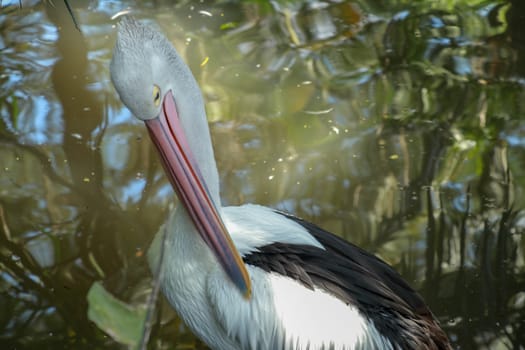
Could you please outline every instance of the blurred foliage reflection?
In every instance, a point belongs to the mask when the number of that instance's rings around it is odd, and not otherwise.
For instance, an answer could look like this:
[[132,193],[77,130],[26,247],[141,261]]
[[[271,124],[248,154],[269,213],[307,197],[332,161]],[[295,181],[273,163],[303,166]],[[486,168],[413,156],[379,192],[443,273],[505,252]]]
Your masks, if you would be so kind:
[[[288,211],[316,223],[377,254],[396,267],[422,293],[456,345],[464,349],[521,348],[525,343],[525,196],[524,149],[525,5],[519,1],[356,1],[350,2],[312,1],[244,2],[98,1],[70,1],[81,31],[77,31],[64,2],[24,1],[21,9],[16,1],[3,1],[0,19],[0,342],[8,348],[117,348],[121,345],[88,321],[86,291],[98,279],[113,295],[130,304],[142,304],[150,291],[144,252],[175,199],[143,127],[122,107],[109,81],[108,64],[115,35],[113,14],[131,6],[135,15],[164,31],[187,60],[205,95],[222,185],[223,204],[234,205],[253,202]],[[151,339],[153,348],[202,348],[166,306]]]

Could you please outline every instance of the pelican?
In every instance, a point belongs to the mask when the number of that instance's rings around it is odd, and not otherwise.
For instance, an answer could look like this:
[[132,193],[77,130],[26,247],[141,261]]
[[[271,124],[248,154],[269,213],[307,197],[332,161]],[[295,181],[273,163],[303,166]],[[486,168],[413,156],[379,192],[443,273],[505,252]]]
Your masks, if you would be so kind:
[[[164,35],[130,17],[121,20],[110,66],[111,79],[124,105],[145,124],[162,160],[163,166],[180,202],[156,235],[148,253],[148,261],[153,272],[161,267],[159,275],[162,292],[190,329],[212,349],[334,349],[451,349],[447,337],[422,299],[391,267],[377,257],[313,224],[288,214],[262,206],[250,204],[228,207],[221,206],[218,177],[202,94],[190,70]],[[164,245],[164,261],[159,261],[159,251]]]

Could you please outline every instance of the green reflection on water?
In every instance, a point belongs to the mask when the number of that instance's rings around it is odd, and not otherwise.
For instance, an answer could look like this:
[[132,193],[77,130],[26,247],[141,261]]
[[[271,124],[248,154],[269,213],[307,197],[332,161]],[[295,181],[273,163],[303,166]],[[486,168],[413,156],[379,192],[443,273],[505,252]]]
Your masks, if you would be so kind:
[[[396,267],[424,296],[455,343],[465,349],[523,344],[524,310],[521,293],[525,289],[523,223],[523,92],[523,43],[520,39],[519,4],[499,6],[499,2],[466,1],[455,7],[446,1],[433,2],[431,7],[400,1],[385,6],[381,2],[305,3],[167,3],[96,2],[72,4],[83,33],[78,32],[60,1],[54,7],[36,2],[2,15],[0,70],[1,165],[0,170],[0,263],[2,272],[0,302],[6,311],[0,314],[1,340],[12,347],[116,347],[116,343],[90,324],[87,318],[86,293],[93,280],[103,280],[106,289],[128,303],[143,303],[148,291],[143,253],[174,198],[143,127],[124,110],[109,82],[107,68],[115,33],[109,16],[129,5],[135,7],[136,15],[163,29],[186,59],[204,91],[221,179],[223,203],[231,205],[253,202],[292,212],[376,253]],[[173,315],[163,313],[163,326],[154,335],[154,343],[163,348],[171,344],[199,346]]]

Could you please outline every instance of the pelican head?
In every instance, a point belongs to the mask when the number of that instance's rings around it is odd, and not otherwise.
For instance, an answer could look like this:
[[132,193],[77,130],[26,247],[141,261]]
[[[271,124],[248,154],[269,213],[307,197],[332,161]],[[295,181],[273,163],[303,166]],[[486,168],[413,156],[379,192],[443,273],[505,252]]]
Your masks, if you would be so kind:
[[[181,87],[187,87],[189,82],[193,84],[193,79],[190,71],[165,36],[149,27],[139,23],[131,17],[127,16],[120,21],[118,36],[110,66],[111,79],[122,101],[138,119],[145,120],[155,119],[160,113],[162,100],[171,89],[175,99]],[[170,80],[175,75],[176,81]]]
[[137,22],[132,17],[125,17],[119,24],[118,36],[110,66],[111,79],[122,101],[137,118],[144,121],[152,139],[160,153],[166,173],[179,198],[192,221],[196,231],[212,251],[230,279],[247,298],[250,294],[250,281],[244,264],[233,244],[220,216],[220,204],[218,184],[218,176],[212,149],[204,106],[200,90],[191,72],[169,41],[160,33]]

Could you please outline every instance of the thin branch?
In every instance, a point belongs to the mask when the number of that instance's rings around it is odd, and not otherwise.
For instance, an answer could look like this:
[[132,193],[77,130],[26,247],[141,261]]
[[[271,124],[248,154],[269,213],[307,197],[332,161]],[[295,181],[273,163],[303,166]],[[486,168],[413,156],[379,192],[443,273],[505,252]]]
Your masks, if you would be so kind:
[[73,11],[69,4],[68,0],[64,0],[64,2],[69,13],[70,14],[76,29],[80,32],[81,32],[80,28],[77,21]]
[[152,321],[154,312],[156,307],[160,289],[161,283],[162,266],[164,258],[165,244],[166,243],[167,231],[166,226],[164,226],[161,245],[160,254],[154,276],[154,282],[152,291],[148,299],[147,306],[147,311],[145,321],[141,339],[139,345],[139,350],[146,350],[149,340],[152,328]]

